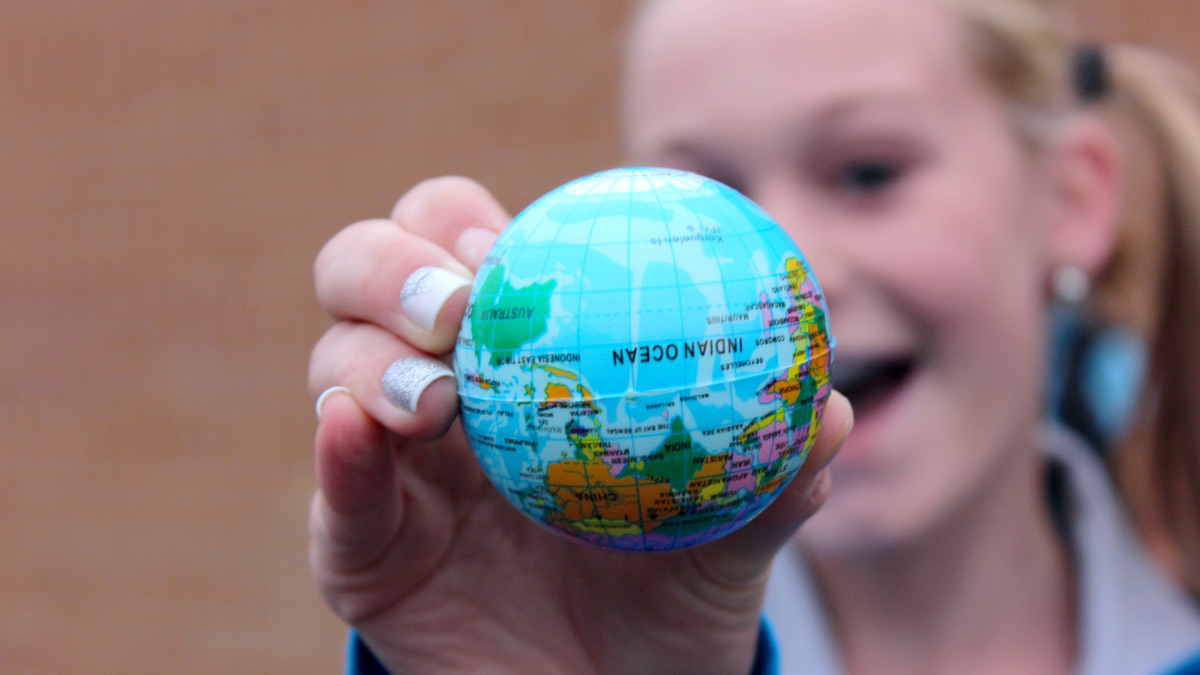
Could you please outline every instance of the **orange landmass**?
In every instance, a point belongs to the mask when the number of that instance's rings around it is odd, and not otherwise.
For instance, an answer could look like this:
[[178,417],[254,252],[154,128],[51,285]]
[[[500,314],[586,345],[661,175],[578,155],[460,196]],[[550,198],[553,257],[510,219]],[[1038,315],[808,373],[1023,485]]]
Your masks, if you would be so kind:
[[[793,375],[793,379],[783,379],[777,380],[771,384],[767,391],[771,393],[779,394],[781,398],[789,407],[794,406],[799,396],[801,389],[801,383],[796,379],[794,379],[794,374],[788,373]],[[798,370],[798,368],[794,367],[788,370]]]
[[771,480],[759,486],[756,490],[756,494],[769,494],[779,489],[789,476],[785,474],[780,474]]
[[608,466],[600,459],[585,460],[566,460],[549,464],[546,481],[561,510],[562,517],[572,521],[599,518],[639,523],[646,532],[652,531],[664,520],[678,513],[680,509],[672,496],[669,482],[638,482],[631,475],[620,478],[612,476]]

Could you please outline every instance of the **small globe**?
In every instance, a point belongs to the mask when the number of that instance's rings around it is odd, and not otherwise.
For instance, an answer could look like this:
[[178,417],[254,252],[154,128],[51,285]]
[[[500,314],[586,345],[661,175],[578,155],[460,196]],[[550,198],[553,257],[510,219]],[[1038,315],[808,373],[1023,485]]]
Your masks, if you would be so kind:
[[834,342],[829,333],[823,294],[805,259],[785,232],[759,207],[729,187],[693,173],[655,168],[628,168],[603,172],[565,184],[534,202],[502,233],[477,274],[454,354],[463,427],[483,469],[503,495],[524,514],[557,533],[595,546],[632,551],[673,551],[709,542],[740,527],[765,508],[797,472],[816,438],[829,391]]

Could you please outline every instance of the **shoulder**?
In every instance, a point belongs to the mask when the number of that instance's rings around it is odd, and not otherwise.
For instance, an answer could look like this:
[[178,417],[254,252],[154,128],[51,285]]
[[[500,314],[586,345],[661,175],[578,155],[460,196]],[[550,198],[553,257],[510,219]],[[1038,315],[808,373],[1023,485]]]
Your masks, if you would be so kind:
[[835,675],[842,671],[837,654],[834,639],[814,582],[796,545],[787,545],[776,558],[767,588],[764,611],[766,617],[787,639],[776,640],[779,670],[782,675]]
[[1166,671],[1164,675],[1200,675],[1200,651],[1197,651],[1184,661]]
[[1200,655],[1200,609],[1143,551],[1108,475],[1097,454],[1071,433],[1059,427],[1046,427],[1041,446],[1049,461],[1061,468],[1065,478],[1062,514],[1076,562],[1081,644],[1081,673],[1086,675],[1177,672],[1170,669]]

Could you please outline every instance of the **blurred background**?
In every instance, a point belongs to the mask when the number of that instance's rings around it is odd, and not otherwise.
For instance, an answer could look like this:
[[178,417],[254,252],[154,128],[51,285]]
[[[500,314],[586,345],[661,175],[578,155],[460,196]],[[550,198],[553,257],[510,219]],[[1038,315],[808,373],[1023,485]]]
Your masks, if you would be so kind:
[[[311,297],[311,261],[325,240],[350,221],[387,214],[396,198],[424,177],[455,172],[481,180],[514,212],[560,182],[622,162],[614,103],[623,25],[635,4],[630,0],[566,3],[556,0],[412,0],[397,3],[283,1],[37,3],[6,0],[0,20],[0,673],[338,673],[345,630],[315,593],[307,574],[305,521],[312,489],[311,438],[316,423],[305,383],[308,350],[328,324]],[[1200,68],[1200,7],[1192,0],[1070,0],[1087,36],[1154,44]]]

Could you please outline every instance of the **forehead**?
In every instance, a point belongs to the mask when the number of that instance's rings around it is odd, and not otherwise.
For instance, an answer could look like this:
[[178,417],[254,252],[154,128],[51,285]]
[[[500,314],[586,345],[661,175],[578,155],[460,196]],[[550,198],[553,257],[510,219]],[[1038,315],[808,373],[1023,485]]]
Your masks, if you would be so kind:
[[626,113],[635,137],[656,127],[676,127],[697,116],[711,120],[728,115],[726,122],[772,123],[771,117],[794,118],[797,112],[856,99],[883,96],[909,96],[931,101],[950,100],[963,89],[982,85],[965,57],[961,25],[934,0],[757,0],[753,4],[731,0],[658,0],[645,6],[631,36],[626,85]]

